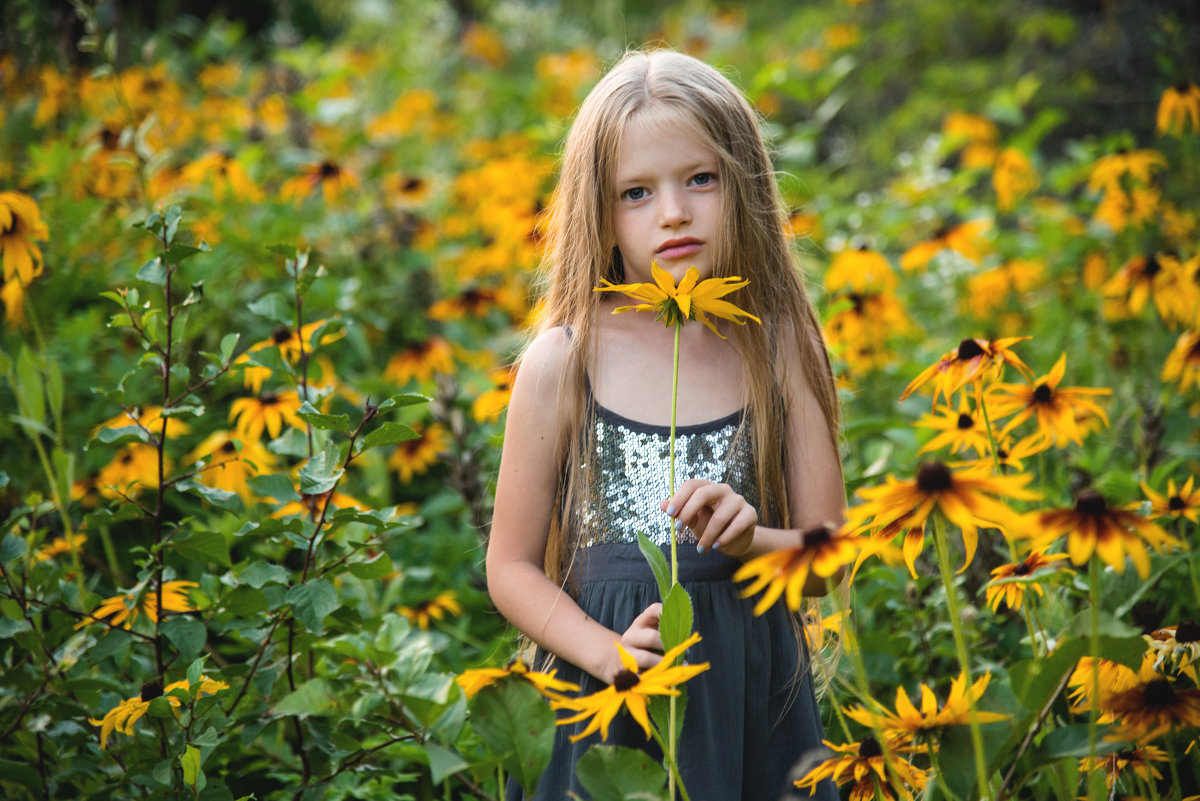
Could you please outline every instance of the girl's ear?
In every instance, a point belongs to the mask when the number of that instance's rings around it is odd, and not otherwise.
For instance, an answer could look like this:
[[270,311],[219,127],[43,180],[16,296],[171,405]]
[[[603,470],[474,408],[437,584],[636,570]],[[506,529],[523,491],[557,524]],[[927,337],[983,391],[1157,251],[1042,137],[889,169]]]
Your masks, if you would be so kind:
[[625,273],[623,259],[618,247],[614,246],[612,252],[612,257],[610,271],[613,277],[611,281],[618,284],[625,283]]

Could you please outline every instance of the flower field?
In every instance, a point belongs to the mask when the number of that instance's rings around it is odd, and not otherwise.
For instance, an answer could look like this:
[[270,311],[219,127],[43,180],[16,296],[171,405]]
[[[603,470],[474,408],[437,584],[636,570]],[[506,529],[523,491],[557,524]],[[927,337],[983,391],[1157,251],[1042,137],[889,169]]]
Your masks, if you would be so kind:
[[[742,570],[759,610],[784,602],[804,617],[830,750],[797,767],[798,791],[830,778],[848,799],[1200,799],[1200,130],[1200,22],[1182,6],[1062,10],[1062,4],[857,0],[800,6],[677,4],[643,12],[611,3],[305,3],[268,21],[120,16],[111,3],[13,4],[0,70],[0,792],[12,799],[500,799],[505,780],[531,788],[548,760],[558,708],[604,733],[615,714],[632,714],[647,728],[647,706],[698,671],[664,662],[593,698],[515,658],[516,640],[486,596],[483,559],[512,364],[538,317],[539,265],[562,140],[581,98],[629,43],[661,42],[716,64],[748,92],[772,144],[798,261],[823,320],[840,391],[849,521]],[[597,747],[578,768],[593,799],[668,799],[666,772],[639,752]],[[842,566],[846,579],[817,605],[797,598],[808,575],[831,576]]]

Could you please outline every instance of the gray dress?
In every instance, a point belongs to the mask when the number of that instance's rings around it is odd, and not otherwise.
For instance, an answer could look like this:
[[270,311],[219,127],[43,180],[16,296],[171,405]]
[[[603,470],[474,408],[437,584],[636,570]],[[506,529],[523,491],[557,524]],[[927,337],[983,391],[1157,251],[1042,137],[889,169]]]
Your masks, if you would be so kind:
[[[799,761],[809,766],[823,757],[822,728],[803,646],[796,641],[786,608],[780,603],[758,618],[752,614],[754,599],[742,599],[731,577],[741,563],[716,551],[697,554],[695,537],[685,529],[678,539],[680,581],[691,596],[695,627],[703,639],[684,655],[689,664],[708,662],[712,668],[687,682],[688,699],[678,763],[693,801],[769,801],[803,794],[791,787],[789,772]],[[579,606],[595,620],[622,633],[642,610],[659,599],[655,580],[635,541],[642,530],[669,555],[668,518],[658,509],[666,491],[670,429],[632,421],[593,403],[595,448],[585,504],[572,531],[574,561],[569,580]],[[748,436],[735,437],[742,417],[739,413],[709,423],[676,427],[676,482],[696,477],[726,483],[758,508],[755,474]],[[558,727],[552,760],[533,797],[539,801],[563,801],[570,791],[585,799],[589,797],[574,778],[574,764],[587,749],[601,741],[598,733],[573,744],[568,739],[587,723]],[[610,725],[607,743],[640,748],[659,758],[659,750],[624,710]],[[562,660],[552,660],[560,678],[579,683],[585,695],[605,688],[593,676]],[[818,786],[816,797],[836,801],[836,788],[828,780]],[[524,798],[519,788],[509,782],[508,801]]]

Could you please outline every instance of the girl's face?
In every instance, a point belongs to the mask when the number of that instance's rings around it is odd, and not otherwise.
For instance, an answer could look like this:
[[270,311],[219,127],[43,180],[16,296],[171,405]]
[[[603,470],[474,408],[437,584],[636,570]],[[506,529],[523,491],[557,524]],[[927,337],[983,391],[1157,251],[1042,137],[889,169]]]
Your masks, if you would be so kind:
[[722,224],[722,200],[718,156],[691,125],[643,114],[633,116],[625,129],[616,170],[616,198],[613,202],[613,220],[616,240],[625,268],[625,282],[651,282],[651,264],[655,262],[678,282],[689,267],[696,266],[702,279],[714,275],[715,241]]

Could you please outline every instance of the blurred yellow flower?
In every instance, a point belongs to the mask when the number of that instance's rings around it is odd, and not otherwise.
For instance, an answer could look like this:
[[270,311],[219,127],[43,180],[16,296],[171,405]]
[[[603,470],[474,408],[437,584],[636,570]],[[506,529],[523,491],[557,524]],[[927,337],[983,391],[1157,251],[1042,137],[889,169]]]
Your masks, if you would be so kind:
[[1151,503],[1150,518],[1184,518],[1196,524],[1200,515],[1200,491],[1194,488],[1195,476],[1190,475],[1182,487],[1177,489],[1174,479],[1170,479],[1165,493],[1161,495],[1151,490],[1145,482],[1140,482],[1140,487]]
[[733,576],[734,582],[751,581],[749,585],[740,589],[741,597],[746,598],[766,589],[752,611],[755,616],[762,615],[783,595],[788,608],[794,612],[801,608],[805,586],[811,574],[823,579],[831,579],[846,565],[850,564],[866,543],[865,539],[841,529],[834,529],[828,526],[819,526],[802,532],[799,546],[775,550],[745,562]]
[[1181,334],[1165,361],[1161,376],[1162,381],[1176,381],[1180,392],[1186,391],[1190,387],[1200,387],[1200,330],[1190,330]]
[[914,423],[915,427],[932,429],[939,432],[918,450],[918,454],[929,452],[948,447],[953,455],[973,448],[980,458],[988,453],[989,441],[987,429],[979,409],[972,411],[967,395],[965,393],[960,396],[958,410],[948,405],[939,408],[935,406],[934,411],[924,416]]
[[924,268],[939,253],[944,250],[952,250],[970,261],[978,263],[986,249],[986,242],[983,237],[984,232],[990,228],[991,224],[987,219],[978,219],[951,226],[944,226],[935,231],[932,237],[911,247],[902,255],[900,263],[902,269],[909,272]]
[[407,606],[399,606],[396,611],[418,626],[420,630],[424,631],[428,630],[431,620],[443,620],[447,614],[455,616],[462,614],[463,611],[454,590],[445,590],[433,598],[419,603],[411,607]]
[[998,132],[995,124],[990,120],[980,115],[957,111],[949,114],[943,122],[942,132],[952,150],[962,147],[961,162],[962,168],[968,170],[987,168],[992,168],[996,160]]
[[993,173],[993,186],[997,195],[997,204],[1000,211],[1010,211],[1017,201],[1036,188],[1041,181],[1027,155],[1016,148],[1008,147],[1000,151],[996,158]]
[[[123,700],[99,720],[89,718],[89,723],[101,727],[101,750],[106,749],[107,739],[113,731],[132,736],[134,732],[134,725],[148,712],[151,702],[158,697],[166,697],[168,703],[178,717],[181,700],[170,693],[178,689],[190,690],[190,684],[186,679],[169,684],[165,688],[154,682],[146,683],[138,696]],[[229,688],[227,683],[201,675],[194,697],[199,698],[205,695],[211,695]]]
[[277,466],[277,457],[267,451],[258,441],[243,441],[240,452],[231,431],[216,431],[211,434],[184,459],[185,464],[195,464],[205,459],[210,459],[196,479],[204,485],[237,493],[246,502],[252,501],[253,493],[247,483],[248,479],[260,473],[264,474],[272,472]]
[[1101,289],[1105,297],[1114,299],[1126,307],[1131,315],[1136,316],[1141,314],[1148,301],[1152,299],[1160,316],[1164,319],[1172,319],[1176,313],[1173,304],[1182,291],[1183,272],[1181,264],[1175,257],[1162,253],[1148,253],[1133,256],[1124,263],[1113,276],[1108,279]]
[[1091,398],[1113,394],[1110,388],[1060,387],[1065,371],[1066,354],[1064,351],[1049,373],[1027,384],[997,384],[988,389],[986,400],[993,419],[998,419],[1016,413],[1000,432],[1000,436],[1007,435],[1031,416],[1035,416],[1039,432],[1059,447],[1064,447],[1068,441],[1081,446],[1083,435],[1078,424],[1078,417],[1082,413],[1093,415],[1108,424],[1106,412]]
[[[74,628],[79,629],[96,622],[106,622],[113,627],[119,626],[130,631],[140,612],[145,614],[152,622],[158,623],[158,603],[155,586],[149,585],[130,593],[117,595],[103,600],[97,608],[76,624]],[[162,583],[162,608],[164,612],[186,612],[195,610],[188,597],[189,589],[200,586],[194,581],[172,580]]]
[[87,535],[83,533],[73,534],[70,538],[64,537],[56,537],[47,541],[37,550],[35,557],[37,561],[47,561],[59,555],[80,549],[87,540]]
[[1091,759],[1084,757],[1079,760],[1079,769],[1081,774],[1086,775],[1102,769],[1106,775],[1106,786],[1111,789],[1115,787],[1118,780],[1128,772],[1132,772],[1146,782],[1163,779],[1162,774],[1151,762],[1166,762],[1169,757],[1165,750],[1151,745],[1142,745],[1121,749],[1108,755]]
[[995,612],[999,612],[999,607],[1002,602],[1011,610],[1019,610],[1026,591],[1032,589],[1040,596],[1044,594],[1042,588],[1037,580],[1036,576],[1059,572],[1075,573],[1067,567],[1053,563],[1069,558],[1066,554],[1055,554],[1047,555],[1048,546],[1043,546],[1032,550],[1028,556],[1020,562],[1001,565],[991,571],[992,578],[985,587],[985,597],[987,605]]
[[330,204],[337,203],[348,192],[359,187],[360,183],[357,175],[330,159],[326,159],[320,162],[308,165],[301,175],[289,179],[280,187],[280,197],[285,200],[302,200],[308,197],[319,188],[325,203]]
[[484,688],[509,677],[517,677],[530,683],[544,696],[556,701],[563,692],[578,692],[579,685],[556,678],[557,669],[546,672],[531,671],[520,657],[516,657],[505,668],[486,668],[468,669],[454,679],[463,691],[466,698],[470,699]]
[[832,50],[846,49],[860,42],[861,34],[858,26],[852,23],[841,23],[832,25],[824,31],[823,38],[827,47]]
[[[159,483],[158,451],[154,446],[142,443],[129,443],[120,447],[115,453],[113,457],[97,474],[96,481],[102,495],[109,498],[115,498],[131,494],[135,495],[143,489],[156,488]],[[171,471],[171,461],[164,456],[163,470],[167,472]]]
[[1000,378],[1005,365],[1012,365],[1027,377],[1032,378],[1032,372],[1012,350],[1011,346],[1031,338],[1026,336],[1000,339],[991,341],[969,338],[963,339],[956,348],[945,354],[936,362],[921,372],[905,389],[900,398],[901,402],[927,382],[933,381],[933,401],[935,405],[939,396],[943,397],[949,402],[953,394],[966,385],[981,385],[986,380]]
[[[968,675],[963,671],[952,682],[950,691],[942,708],[938,709],[937,699],[930,687],[924,683],[920,684],[921,702],[920,710],[913,703],[902,685],[897,688],[894,714],[877,701],[871,700],[875,710],[860,706],[844,709],[846,715],[857,722],[881,733],[890,740],[894,738],[905,744],[925,732],[940,730],[945,727],[968,724],[970,706],[979,701],[990,682],[990,673],[986,673],[968,686]],[[1011,715],[977,710],[974,715],[980,724],[1008,719]]]
[[437,96],[429,89],[412,89],[401,94],[388,111],[371,119],[366,126],[366,132],[372,140],[384,139],[403,136],[418,130],[428,130],[435,117],[438,103]]
[[25,289],[19,280],[5,280],[0,276],[0,302],[4,307],[5,324],[11,330],[15,330],[24,326],[26,322],[25,309]]
[[1136,184],[1143,186],[1149,184],[1154,173],[1167,167],[1166,158],[1160,153],[1151,149],[1131,150],[1122,148],[1113,153],[1102,156],[1094,162],[1091,169],[1087,186],[1090,191],[1123,190],[1122,178],[1129,178]]
[[[163,433],[163,424],[161,414],[161,406],[151,405],[132,407],[108,419],[93,429],[92,436],[96,437],[101,429],[116,429],[136,425],[140,425],[158,436]],[[177,416],[166,418],[166,435],[168,439],[173,439],[190,433],[190,425]]]
[[301,494],[300,500],[286,503],[271,513],[271,518],[284,519],[293,516],[305,516],[315,523],[319,520],[327,502],[329,510],[344,509],[356,509],[362,511],[368,511],[368,506],[347,494],[331,490],[330,492],[318,494]]
[[512,385],[515,380],[515,368],[500,368],[492,371],[492,387],[478,396],[472,404],[472,415],[477,422],[493,421],[497,419],[507,407],[512,394]]
[[508,54],[503,41],[495,30],[478,22],[471,22],[463,33],[461,39],[462,50],[467,56],[494,68],[503,67],[508,61]]
[[242,165],[230,153],[222,151],[212,151],[182,168],[179,179],[185,183],[199,186],[209,182],[215,200],[221,202],[228,196],[250,202],[262,201],[263,193],[254,183]]
[[1200,86],[1189,82],[1181,82],[1166,89],[1160,99],[1156,115],[1156,129],[1159,134],[1171,133],[1181,137],[1190,128],[1195,133],[1200,133]]
[[415,439],[411,439],[398,444],[388,459],[387,466],[397,472],[401,483],[407,484],[417,475],[426,473],[432,465],[436,464],[442,452],[447,449],[449,442],[448,431],[438,423],[432,423],[428,427],[412,426],[419,436]]
[[6,191],[0,193],[0,252],[2,256],[3,278],[6,283],[15,280],[27,287],[36,275],[43,271],[42,251],[35,241],[49,239],[49,231],[41,216],[37,203],[29,196],[18,192]]
[[297,393],[292,391],[279,393],[268,392],[256,397],[237,398],[232,402],[229,415],[229,421],[235,424],[235,434],[245,442],[256,442],[260,440],[265,429],[272,440],[279,436],[285,422],[290,426],[302,430],[306,429],[306,422],[296,415],[302,404]]
[[868,734],[861,742],[840,745],[824,740],[825,746],[840,755],[828,758],[811,769],[793,785],[815,796],[817,785],[827,778],[839,786],[853,782],[848,801],[900,801],[914,801],[914,791],[922,791],[928,782],[928,772],[918,768],[899,754],[927,751],[926,747],[909,745],[904,738],[895,738],[888,743],[887,756],[876,738]]
[[1035,288],[1042,284],[1044,279],[1044,263],[1039,259],[1015,259],[1004,263],[997,267],[968,276],[967,287],[963,301],[972,314],[978,318],[986,319],[1005,304],[1010,295],[1019,295]]
[[425,340],[412,344],[391,356],[384,371],[384,378],[402,387],[411,380],[427,381],[436,374],[450,374],[454,372],[454,359],[452,346],[444,337],[432,336]]
[[848,288],[854,292],[865,293],[871,291],[894,291],[899,283],[898,277],[884,256],[864,245],[856,249],[844,251],[837,256],[827,270],[824,281],[825,287],[830,293]]

